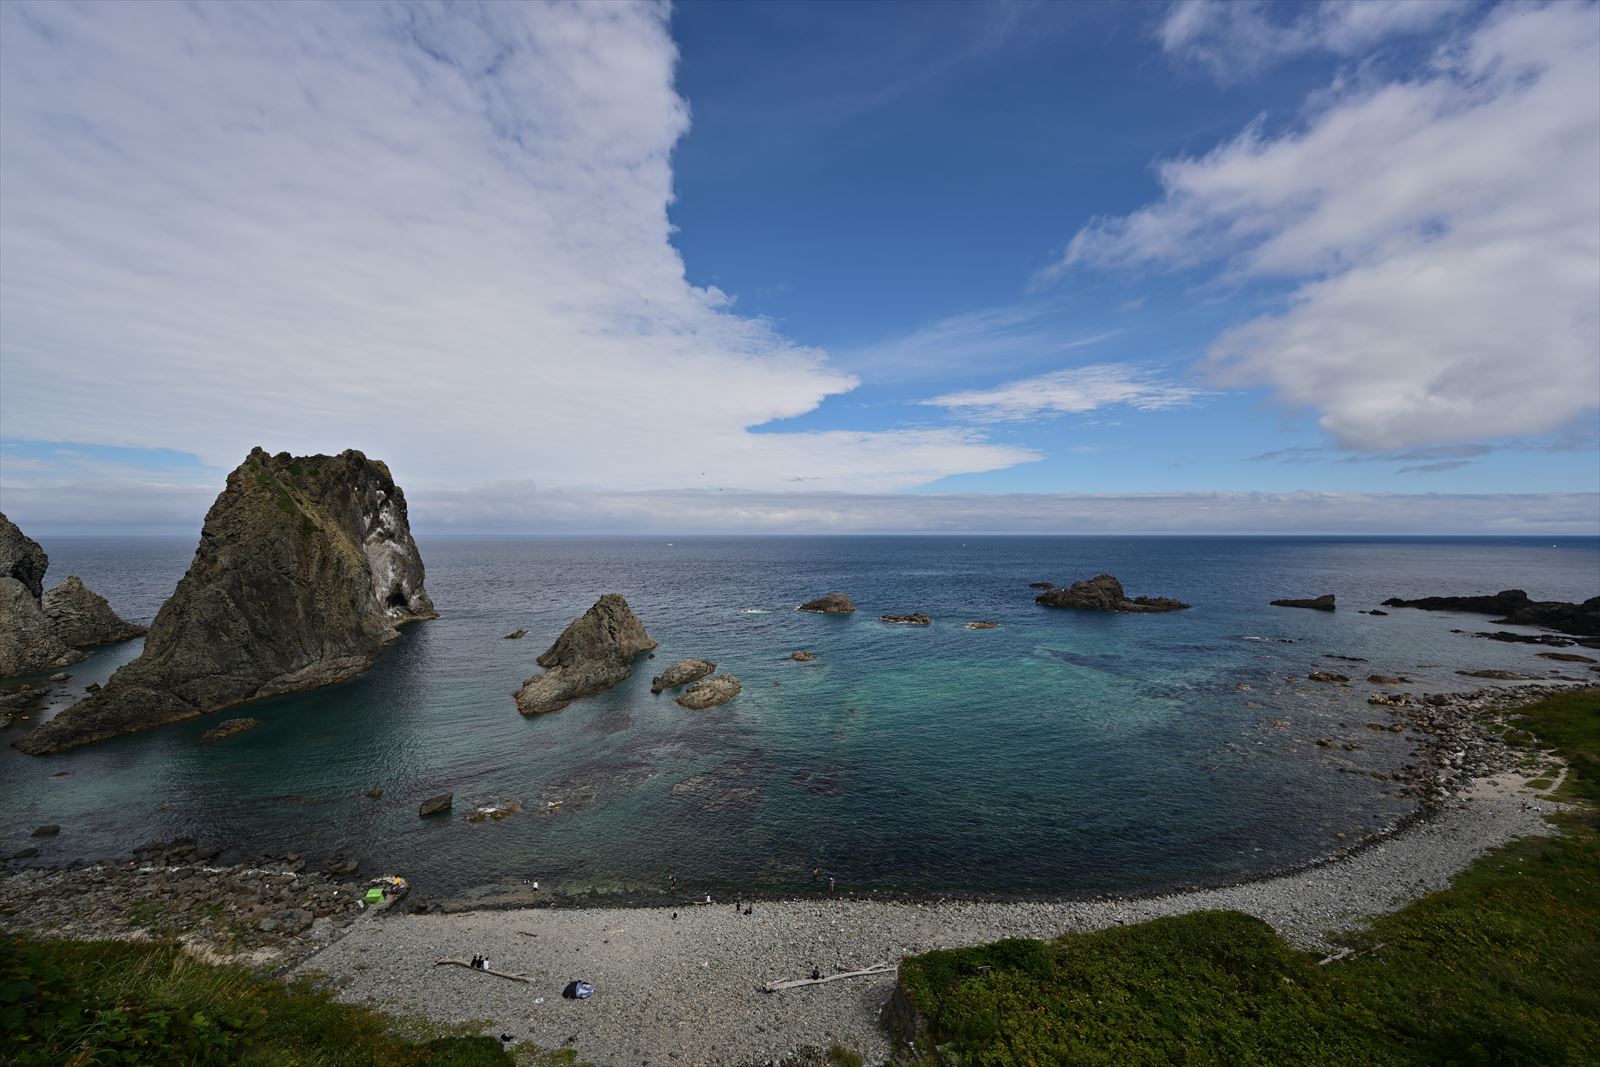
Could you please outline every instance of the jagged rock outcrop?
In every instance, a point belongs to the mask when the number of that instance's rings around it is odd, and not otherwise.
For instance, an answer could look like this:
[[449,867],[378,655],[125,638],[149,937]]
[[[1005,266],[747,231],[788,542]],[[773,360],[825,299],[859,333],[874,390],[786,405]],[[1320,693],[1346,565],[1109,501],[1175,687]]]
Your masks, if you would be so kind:
[[730,701],[742,690],[742,686],[734,676],[725,673],[695,683],[675,700],[679,705],[690,710],[702,710],[722,705]]
[[793,661],[800,662],[809,662],[817,659],[817,655],[810,651],[802,650],[791,653],[790,657]]
[[1270,605],[1294,608],[1301,608],[1326,611],[1332,611],[1336,610],[1335,596],[1331,593],[1313,598],[1293,599],[1278,599],[1270,601]]
[[661,674],[652,679],[651,690],[652,694],[658,694],[667,689],[676,689],[697,681],[715,672],[715,663],[702,659],[686,659],[669,667]]
[[565,629],[552,646],[535,660],[546,672],[528,678],[514,696],[520,713],[529,716],[561,710],[574,700],[608,689],[626,679],[631,673],[634,656],[657,646],[620,594],[607,593]]
[[88,589],[77,575],[72,575],[64,582],[44,593],[41,606],[56,634],[67,646],[81,649],[126,641],[146,634],[146,628],[126,621],[114,612],[105,598]]
[[1324,671],[1318,671],[1308,673],[1307,678],[1314,681],[1343,683],[1349,681],[1348,677],[1340,673]]
[[1403,607],[1427,610],[1457,611],[1502,616],[1495,623],[1539,626],[1565,633],[1590,636],[1600,635],[1600,596],[1592,597],[1580,603],[1531,600],[1525,590],[1509,589],[1490,596],[1438,596],[1409,600],[1390,598],[1381,603],[1386,607]]
[[842,593],[831,593],[806,602],[799,606],[797,610],[806,612],[835,614],[855,612],[856,608],[849,596]]
[[116,672],[104,687],[15,744],[24,751],[41,754],[227,708],[249,700],[338,682],[365,671],[402,624],[437,616],[424,587],[424,567],[409,530],[405,498],[385,465],[351,449],[336,456],[270,455],[258,447],[229,475],[226,487],[208,512],[193,562],[152,623],[142,655]]
[[0,576],[0,677],[4,677],[42,671],[75,663],[85,658],[83,654],[70,648],[57,636],[39,602],[31,594],[28,587],[14,578]]
[[988,621],[970,621],[965,624],[965,628],[971,630],[982,630],[995,629],[999,627],[998,622]]
[[932,620],[930,616],[920,613],[898,615],[894,614],[885,614],[880,616],[880,621],[892,624],[914,625],[925,626],[931,625]]
[[0,577],[12,578],[21,583],[35,601],[39,601],[43,593],[43,581],[48,565],[48,557],[39,544],[28,537],[0,511]]
[[48,565],[48,557],[40,546],[0,512],[0,677],[36,672],[77,662],[85,657],[68,647],[54,630],[40,603],[43,581]]
[[1047,590],[1035,598],[1036,603],[1050,607],[1130,613],[1157,613],[1188,609],[1191,605],[1171,598],[1142,596],[1131,599],[1127,597],[1119,580],[1112,575],[1102,574],[1088,580],[1075,582],[1069,586]]

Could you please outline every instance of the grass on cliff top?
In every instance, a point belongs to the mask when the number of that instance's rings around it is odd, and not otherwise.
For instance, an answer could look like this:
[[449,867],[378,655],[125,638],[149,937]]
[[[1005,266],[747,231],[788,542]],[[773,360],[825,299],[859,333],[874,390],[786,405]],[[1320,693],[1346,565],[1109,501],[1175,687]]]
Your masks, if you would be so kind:
[[37,1065],[167,1065],[191,1067],[501,1067],[578,1067],[572,1052],[545,1053],[523,1045],[510,1054],[498,1039],[390,1016],[370,1008],[337,1003],[328,991],[304,980],[289,982],[265,978],[243,968],[202,963],[172,943],[22,940],[0,936],[0,1063],[29,1067]]
[[[1484,856],[1443,890],[1344,938],[1360,954],[1325,966],[1282,941],[1265,923],[1236,912],[1201,912],[1048,941],[1010,940],[978,948],[927,953],[901,964],[901,987],[932,1025],[919,1050],[932,1064],[931,1045],[957,1052],[965,1065],[1144,1064],[1594,1064],[1600,1047],[1600,825],[1593,810],[1561,817],[1562,835],[1517,842]],[[1564,796],[1600,802],[1600,689],[1556,696],[1523,709],[1526,728],[1570,762]]]

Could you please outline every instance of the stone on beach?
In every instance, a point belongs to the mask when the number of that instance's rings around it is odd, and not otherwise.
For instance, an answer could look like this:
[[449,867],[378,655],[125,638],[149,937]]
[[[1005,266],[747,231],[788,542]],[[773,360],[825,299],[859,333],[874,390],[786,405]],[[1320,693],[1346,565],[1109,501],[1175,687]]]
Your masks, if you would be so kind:
[[546,672],[529,677],[515,695],[518,711],[526,717],[560,710],[575,700],[610,688],[630,677],[634,656],[657,646],[621,595],[611,592],[600,597],[584,614],[570,624],[536,661]]

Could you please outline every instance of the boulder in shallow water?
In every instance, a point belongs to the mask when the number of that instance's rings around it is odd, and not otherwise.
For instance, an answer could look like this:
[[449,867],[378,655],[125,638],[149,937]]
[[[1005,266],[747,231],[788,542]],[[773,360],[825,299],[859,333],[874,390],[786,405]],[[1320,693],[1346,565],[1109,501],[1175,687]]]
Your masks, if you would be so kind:
[[1339,683],[1348,682],[1349,678],[1339,673],[1319,670],[1310,673],[1307,676],[1309,680],[1324,682],[1334,682]]
[[448,792],[424,800],[419,806],[419,817],[427,817],[447,812],[451,809],[453,801],[453,794]]
[[1056,588],[1054,584],[1050,582],[1036,582],[1028,584],[1030,589],[1049,590]]
[[669,667],[660,675],[652,679],[651,692],[657,694],[668,689],[676,689],[697,681],[713,673],[716,668],[713,662],[702,659],[686,659]]
[[857,609],[849,596],[842,593],[830,593],[803,603],[797,610],[807,612],[833,614],[852,613]]
[[519,628],[519,629],[505,635],[503,639],[508,640],[517,640],[522,638],[526,635],[527,631]]
[[1336,611],[1335,597],[1332,593],[1313,598],[1295,599],[1277,599],[1270,601],[1270,606],[1277,606],[1328,611]]
[[251,717],[245,717],[225,720],[201,735],[200,740],[205,743],[220,740],[253,729],[261,724],[261,720]]
[[886,614],[880,616],[880,621],[893,624],[927,626],[932,624],[931,617],[925,614],[915,613],[902,615]]
[[1112,575],[1103,574],[1090,579],[1076,582],[1067,587],[1050,589],[1035,598],[1036,603],[1050,607],[1128,613],[1157,613],[1188,609],[1191,605],[1171,598],[1142,596],[1131,599],[1127,597],[1119,580]]
[[153,621],[141,656],[117,671],[101,691],[77,703],[15,744],[25,752],[41,754],[216,711],[265,696],[308,689],[345,680],[367,669],[401,625],[437,614],[423,586],[423,564],[410,534],[404,495],[385,465],[351,449],[336,456],[270,455],[258,447],[228,476],[227,485],[208,513],[191,566]]
[[809,662],[817,659],[817,654],[809,651],[798,651],[791,653],[790,659],[799,662]]
[[1515,681],[1523,681],[1538,680],[1533,676],[1504,670],[1492,669],[1486,670],[1456,670],[1456,674],[1467,677],[1496,680]]
[[970,621],[965,624],[965,628],[971,630],[985,630],[998,628],[999,623],[991,621]]
[[690,710],[701,710],[722,705],[732,700],[741,691],[742,686],[734,676],[726,673],[697,682],[675,700],[681,706]]
[[625,680],[631,673],[634,656],[657,646],[620,594],[611,593],[601,596],[587,612],[570,624],[537,662],[546,672],[528,678],[514,696],[520,713],[528,716],[553,712],[582,697],[601,692]]

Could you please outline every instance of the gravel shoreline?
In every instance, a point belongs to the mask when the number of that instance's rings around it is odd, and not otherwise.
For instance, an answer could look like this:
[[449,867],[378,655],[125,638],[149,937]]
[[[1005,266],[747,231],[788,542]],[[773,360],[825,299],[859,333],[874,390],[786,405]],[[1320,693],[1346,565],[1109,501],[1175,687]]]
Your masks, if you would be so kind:
[[[1365,842],[1334,862],[1255,882],[1138,899],[1046,902],[897,902],[832,899],[756,902],[747,916],[728,901],[707,906],[573,909],[542,908],[366,917],[298,969],[329,976],[345,999],[414,1011],[444,1022],[485,1021],[487,1030],[552,1048],[568,1046],[596,1065],[673,1064],[739,1065],[775,1063],[836,1042],[880,1063],[893,1052],[876,1020],[893,987],[893,973],[768,994],[758,991],[765,982],[897,961],[903,955],[1018,936],[1040,938],[1206,909],[1233,909],[1257,916],[1302,948],[1329,948],[1336,933],[1437,890],[1481,853],[1516,838],[1552,832],[1544,814],[1558,807],[1530,790],[1526,755],[1499,742],[1500,712],[1545,694],[1551,687],[1510,687],[1387,709],[1428,733],[1406,788],[1423,803],[1425,816],[1397,832]],[[495,969],[533,976],[528,985],[452,967],[436,968],[434,959],[485,954]],[[596,995],[588,1001],[563,1000],[560,990],[575,978],[593,983]]]

